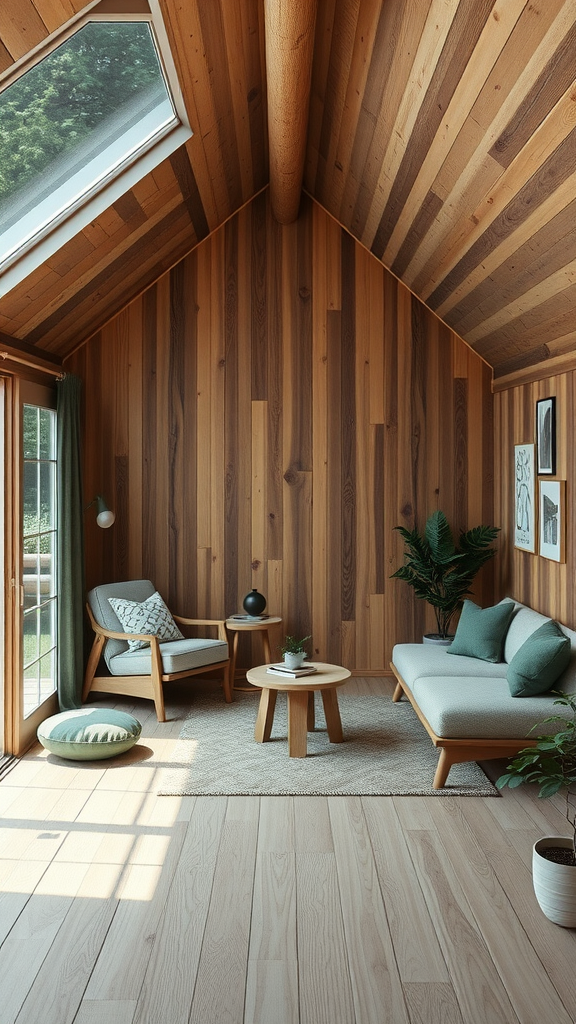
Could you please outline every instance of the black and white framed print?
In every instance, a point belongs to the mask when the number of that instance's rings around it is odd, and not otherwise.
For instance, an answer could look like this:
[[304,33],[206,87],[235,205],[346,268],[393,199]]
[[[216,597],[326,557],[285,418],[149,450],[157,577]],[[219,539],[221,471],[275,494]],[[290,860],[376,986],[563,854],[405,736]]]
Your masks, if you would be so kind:
[[565,481],[553,480],[539,480],[539,502],[540,542],[539,549],[540,555],[558,562],[565,562]]
[[556,425],[555,396],[537,401],[536,406],[536,430],[537,452],[537,475],[554,475],[556,470]]
[[536,515],[535,492],[535,444],[521,444],[514,447],[515,476],[515,498],[514,547],[533,553],[536,553]]

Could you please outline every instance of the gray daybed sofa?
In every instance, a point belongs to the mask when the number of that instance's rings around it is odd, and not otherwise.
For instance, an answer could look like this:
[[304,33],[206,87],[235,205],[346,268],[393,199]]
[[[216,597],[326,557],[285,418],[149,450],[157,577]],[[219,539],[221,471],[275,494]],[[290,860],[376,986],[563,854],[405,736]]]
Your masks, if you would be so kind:
[[[531,634],[550,618],[515,601],[515,611],[504,640],[503,651],[504,661],[494,663],[456,654],[448,655],[448,648],[425,644],[399,644],[393,648],[391,667],[397,681],[392,700],[399,701],[404,694],[411,702],[420,720],[440,752],[433,788],[443,788],[452,765],[460,762],[507,758],[534,742],[528,735],[532,727],[550,715],[559,714],[569,718],[570,710],[553,704],[557,694],[550,691],[530,697],[512,697],[506,676],[509,662]],[[560,629],[570,640],[571,652],[568,666],[553,686],[554,691],[576,693],[576,633],[560,624]],[[555,726],[542,727],[539,732],[555,731]]]

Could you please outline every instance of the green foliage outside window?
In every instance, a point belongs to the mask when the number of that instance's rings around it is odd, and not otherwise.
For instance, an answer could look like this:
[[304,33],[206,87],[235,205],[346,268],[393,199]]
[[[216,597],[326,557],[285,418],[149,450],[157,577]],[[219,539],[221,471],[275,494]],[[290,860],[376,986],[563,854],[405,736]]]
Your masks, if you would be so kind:
[[76,146],[141,91],[161,82],[158,59],[148,24],[141,22],[93,22],[85,26],[0,94],[0,205],[5,205],[10,198],[59,157]]

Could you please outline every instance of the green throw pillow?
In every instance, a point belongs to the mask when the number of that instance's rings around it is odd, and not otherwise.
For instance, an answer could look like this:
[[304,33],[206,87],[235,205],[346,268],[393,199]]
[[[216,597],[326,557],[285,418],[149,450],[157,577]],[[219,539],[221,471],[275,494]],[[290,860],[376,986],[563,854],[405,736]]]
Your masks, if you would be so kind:
[[494,663],[502,661],[503,642],[513,614],[515,605],[513,601],[506,601],[484,610],[471,601],[465,600],[454,640],[447,650],[448,654],[463,655]]
[[551,688],[568,665],[571,653],[570,639],[564,634],[556,622],[551,620],[546,622],[528,637],[510,661],[507,671],[507,678],[512,696],[517,697],[531,696],[545,692]]

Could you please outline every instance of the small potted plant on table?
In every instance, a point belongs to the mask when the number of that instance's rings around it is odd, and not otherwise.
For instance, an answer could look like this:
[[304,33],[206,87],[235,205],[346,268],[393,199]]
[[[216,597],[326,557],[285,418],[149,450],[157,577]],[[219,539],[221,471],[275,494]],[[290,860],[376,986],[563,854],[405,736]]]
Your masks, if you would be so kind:
[[290,636],[286,636],[284,642],[279,648],[284,660],[285,666],[291,670],[300,668],[306,656],[305,643],[312,638],[310,635],[300,639]]
[[571,837],[543,837],[533,845],[533,882],[536,898],[545,915],[556,924],[572,928],[576,927],[576,694],[559,694],[555,703],[569,708],[573,718],[556,715],[545,719],[541,724],[557,722],[560,727],[555,734],[539,736],[535,745],[521,750],[508,766],[507,772],[496,781],[497,788],[515,788],[524,783],[535,783],[539,785],[539,798],[549,798],[564,788],[566,797],[565,814],[572,831]]

